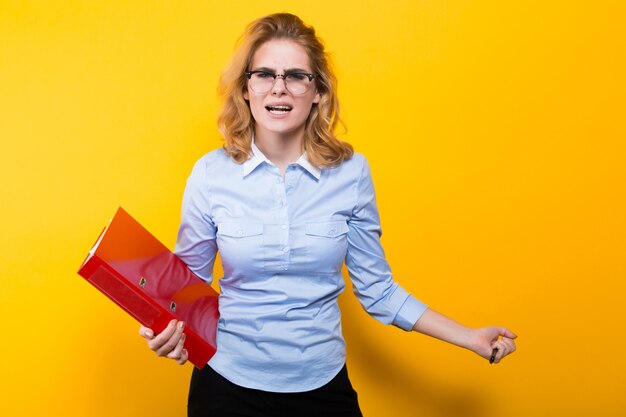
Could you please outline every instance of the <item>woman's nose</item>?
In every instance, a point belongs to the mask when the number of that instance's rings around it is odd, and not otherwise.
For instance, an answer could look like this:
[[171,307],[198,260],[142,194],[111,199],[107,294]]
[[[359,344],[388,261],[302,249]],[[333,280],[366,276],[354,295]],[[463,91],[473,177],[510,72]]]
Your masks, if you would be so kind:
[[272,94],[275,95],[281,95],[286,92],[286,87],[285,83],[284,76],[278,74],[274,80],[274,82],[272,88]]

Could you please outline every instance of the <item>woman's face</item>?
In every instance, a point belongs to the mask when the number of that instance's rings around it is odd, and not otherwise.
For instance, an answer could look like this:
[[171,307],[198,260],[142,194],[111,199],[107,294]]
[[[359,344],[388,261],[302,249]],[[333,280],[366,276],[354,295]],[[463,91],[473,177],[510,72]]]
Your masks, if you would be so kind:
[[[303,131],[308,116],[314,103],[318,103],[321,95],[316,91],[314,79],[308,91],[300,95],[294,95],[286,89],[284,79],[276,78],[272,88],[266,93],[258,94],[250,89],[250,81],[248,81],[248,88],[244,93],[244,97],[249,103],[252,115],[255,120],[255,135],[260,138],[266,135],[301,135]],[[295,42],[283,39],[274,39],[262,44],[255,52],[253,56],[250,71],[262,70],[280,75],[291,72],[297,72],[312,73],[309,58],[305,50]]]

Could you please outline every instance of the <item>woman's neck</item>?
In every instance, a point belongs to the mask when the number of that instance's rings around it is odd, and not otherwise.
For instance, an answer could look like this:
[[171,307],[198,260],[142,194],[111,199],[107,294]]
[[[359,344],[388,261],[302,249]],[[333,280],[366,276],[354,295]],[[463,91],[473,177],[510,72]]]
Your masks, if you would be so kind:
[[303,132],[298,135],[288,135],[274,134],[270,132],[255,132],[255,144],[264,155],[274,164],[279,168],[281,175],[284,175],[287,166],[299,159],[302,154],[303,144]]

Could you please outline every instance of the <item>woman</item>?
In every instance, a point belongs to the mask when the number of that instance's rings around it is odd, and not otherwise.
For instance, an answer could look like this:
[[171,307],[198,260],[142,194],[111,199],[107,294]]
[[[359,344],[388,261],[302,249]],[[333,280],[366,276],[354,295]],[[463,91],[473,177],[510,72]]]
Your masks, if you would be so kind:
[[[380,224],[367,160],[333,135],[339,116],[335,79],[323,47],[313,29],[291,14],[274,14],[251,23],[219,85],[225,103],[218,122],[225,141],[224,148],[208,153],[195,164],[186,186],[176,253],[199,276],[210,283],[215,256],[219,249],[225,274],[220,280],[220,318],[217,337],[218,351],[203,370],[194,369],[189,396],[189,415],[194,416],[320,416],[361,416],[356,396],[348,378],[337,296],[345,289],[340,267],[345,261],[357,298],[373,317],[408,331],[414,330],[469,349],[495,363],[515,350],[514,333],[502,327],[467,328],[425,306],[394,282],[380,243]],[[185,364],[184,323],[172,323],[159,335],[142,326],[140,332],[154,352]]]

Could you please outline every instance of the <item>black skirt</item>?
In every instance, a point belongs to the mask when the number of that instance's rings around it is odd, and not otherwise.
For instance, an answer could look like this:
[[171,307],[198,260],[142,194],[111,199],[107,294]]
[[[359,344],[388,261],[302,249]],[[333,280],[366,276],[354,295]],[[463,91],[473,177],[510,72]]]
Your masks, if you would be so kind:
[[201,371],[194,367],[191,380],[188,401],[188,417],[197,417],[317,417],[321,416],[330,417],[362,417],[358,402],[357,394],[350,383],[346,366],[327,384],[312,391],[293,393],[277,393],[241,387],[230,382],[207,365]]

